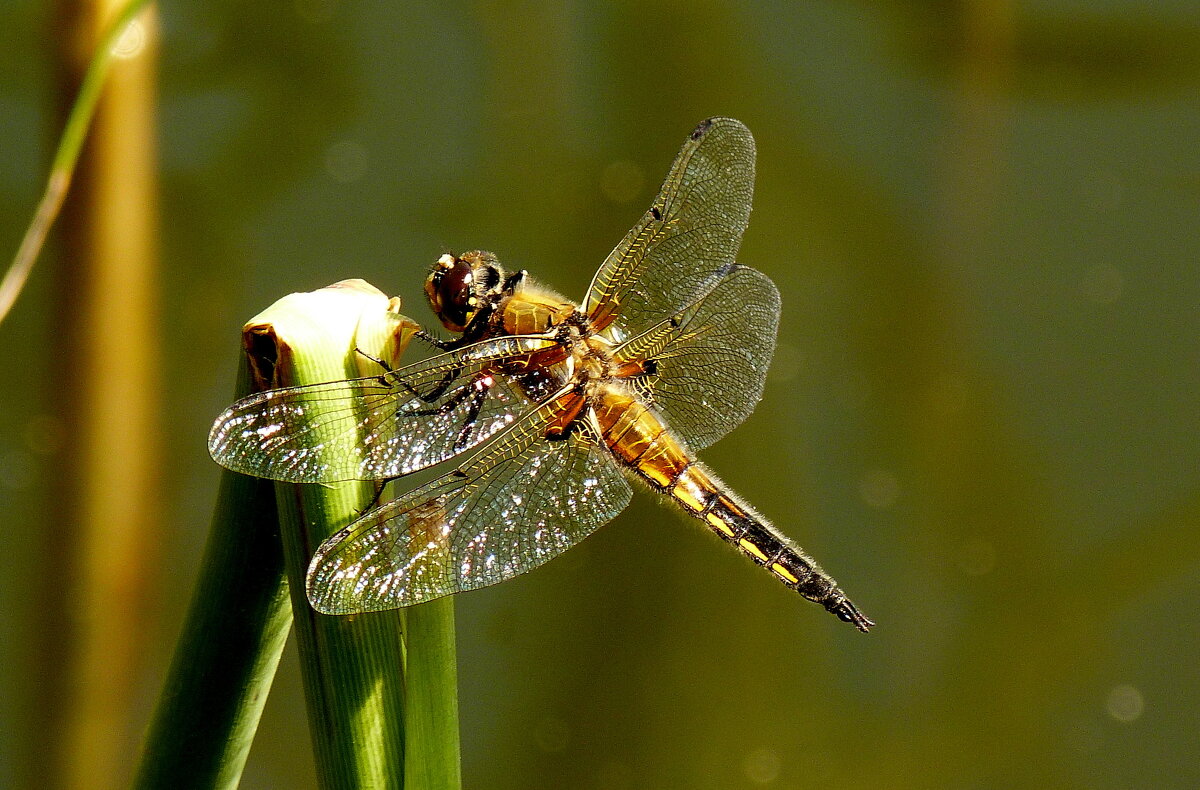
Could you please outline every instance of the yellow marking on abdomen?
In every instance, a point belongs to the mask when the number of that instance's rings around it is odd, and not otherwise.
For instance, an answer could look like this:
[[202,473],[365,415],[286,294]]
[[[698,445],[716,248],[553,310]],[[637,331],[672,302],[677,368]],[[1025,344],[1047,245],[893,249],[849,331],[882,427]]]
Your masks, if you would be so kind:
[[756,557],[765,563],[768,558],[757,545],[748,540],[743,538],[738,543],[739,546],[748,553]]
[[688,466],[677,477],[671,494],[686,507],[697,513],[701,513],[707,508],[710,498],[717,493],[712,481],[701,471],[696,466]]
[[605,441],[616,455],[632,466],[642,471],[643,457],[649,453],[665,430],[665,426],[640,403],[627,393],[605,387],[594,401],[594,410]]
[[[622,408],[609,406],[609,412],[602,416],[598,414],[603,424],[608,423],[605,428],[604,434],[610,445],[633,444],[633,440],[623,443],[622,439],[631,428],[638,423],[641,417],[641,409],[640,404],[633,403]],[[639,448],[639,453],[644,452],[644,448]],[[645,443],[649,444],[649,438]]]
[[743,518],[747,515],[744,509],[738,506],[735,502],[725,495],[721,495],[718,501],[726,510],[736,517]]
[[786,582],[794,584],[798,582],[798,578],[782,565],[778,563],[771,564],[771,570],[778,576]]
[[735,534],[732,528],[723,520],[715,514],[710,512],[706,516],[707,521],[714,527],[732,538]]

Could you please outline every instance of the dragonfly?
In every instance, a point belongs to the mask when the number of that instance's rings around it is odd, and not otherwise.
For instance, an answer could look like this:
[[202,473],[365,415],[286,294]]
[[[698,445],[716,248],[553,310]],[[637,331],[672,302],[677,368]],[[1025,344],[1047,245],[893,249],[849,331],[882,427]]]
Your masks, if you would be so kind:
[[375,506],[321,543],[305,576],[309,601],[320,613],[343,614],[392,609],[498,583],[529,571],[571,548],[626,508],[632,497],[631,482],[646,485],[797,593],[865,632],[874,624],[813,559],[710,471],[696,456],[746,419],[761,397],[775,343],[780,309],[780,294],[767,275],[734,262],[752,209],[756,146],[749,130],[738,120],[714,117],[698,125],[682,146],[653,204],[600,265],[581,304],[572,302],[535,282],[525,271],[508,272],[488,251],[441,255],[423,286],[430,306],[454,339],[418,334],[438,349],[431,358],[393,369],[380,360],[380,374],[355,379],[264,391],[240,400],[218,417],[209,436],[209,452],[218,463],[237,472],[298,484],[370,479],[384,484],[443,463],[447,472]]

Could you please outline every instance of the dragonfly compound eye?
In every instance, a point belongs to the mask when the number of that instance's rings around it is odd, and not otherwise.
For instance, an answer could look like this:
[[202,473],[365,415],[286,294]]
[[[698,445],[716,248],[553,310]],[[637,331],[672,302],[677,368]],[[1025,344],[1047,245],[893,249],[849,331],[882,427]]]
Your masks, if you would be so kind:
[[455,258],[452,263],[448,260],[440,261],[438,266],[430,275],[426,283],[426,293],[432,308],[439,317],[446,328],[454,332],[462,332],[476,312],[478,300],[475,295],[473,270],[470,264],[461,258]]

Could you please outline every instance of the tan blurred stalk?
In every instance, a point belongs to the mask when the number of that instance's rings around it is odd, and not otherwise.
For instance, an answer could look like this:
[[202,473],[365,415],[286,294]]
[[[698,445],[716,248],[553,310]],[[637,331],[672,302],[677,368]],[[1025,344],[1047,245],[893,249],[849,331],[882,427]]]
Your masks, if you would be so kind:
[[955,76],[954,112],[944,149],[947,153],[943,181],[944,215],[953,227],[942,235],[949,247],[945,252],[950,260],[960,260],[990,225],[1004,174],[1004,156],[1011,137],[1011,105],[1008,97],[1013,87],[1014,39],[1018,11],[1012,0],[964,0],[957,6],[959,50],[956,54],[959,67]]
[[[157,197],[154,105],[156,16],[152,6],[117,44],[122,57],[113,64],[63,215],[58,234],[60,374],[52,393],[72,440],[69,460],[59,471],[58,519],[50,526],[47,558],[47,641],[40,664],[47,690],[42,700],[49,729],[38,736],[43,761],[38,787],[111,788],[128,784],[146,706],[140,676],[145,664],[149,615],[158,614],[148,603],[150,568],[157,565],[160,514],[158,482],[162,361],[158,346]],[[55,7],[53,44],[60,68],[59,91],[65,108],[73,99],[92,52],[107,25],[124,4],[121,0],[60,0]]]

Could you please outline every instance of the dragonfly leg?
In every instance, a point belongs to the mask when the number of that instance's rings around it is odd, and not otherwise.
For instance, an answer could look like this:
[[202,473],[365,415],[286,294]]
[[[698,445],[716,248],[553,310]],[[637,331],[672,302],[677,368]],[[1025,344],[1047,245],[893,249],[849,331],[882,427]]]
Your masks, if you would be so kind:
[[421,340],[442,351],[452,350],[454,341],[447,341],[439,339],[423,329],[420,329],[415,332],[415,336]]
[[413,394],[418,396],[422,400],[428,403],[432,403],[445,394],[445,393],[458,375],[459,370],[457,369],[449,372],[427,393],[423,395],[406,384],[404,386],[409,389]]
[[[447,373],[440,382],[433,387],[429,393],[423,395],[414,388],[401,381],[391,381],[386,374],[393,372],[393,368],[383,359],[374,356],[357,347],[354,350],[360,355],[384,368],[385,375],[379,377],[380,382],[385,385],[398,384],[402,386],[425,402],[433,402],[443,395],[458,374],[459,370],[453,370]],[[418,414],[427,414],[440,412],[418,412]]]
[[[356,345],[355,352],[372,362],[380,366],[387,373],[393,372],[393,369],[387,361],[381,358],[372,355],[364,351]],[[381,382],[387,384],[382,375],[380,378]]]
[[[477,419],[487,397],[487,392],[497,380],[485,373],[460,389],[441,405],[405,413],[411,417],[438,417],[451,412],[468,399],[473,399],[467,414],[467,424],[462,431],[469,437],[469,425]],[[444,393],[449,382],[439,384],[430,395],[423,396],[414,389],[408,388],[412,393],[427,402],[432,402]]]
[[489,375],[479,379],[470,387],[465,389],[474,394],[461,430],[456,440],[454,448],[456,452],[465,449],[470,443],[471,436],[476,428],[476,421],[480,413],[492,380]]

